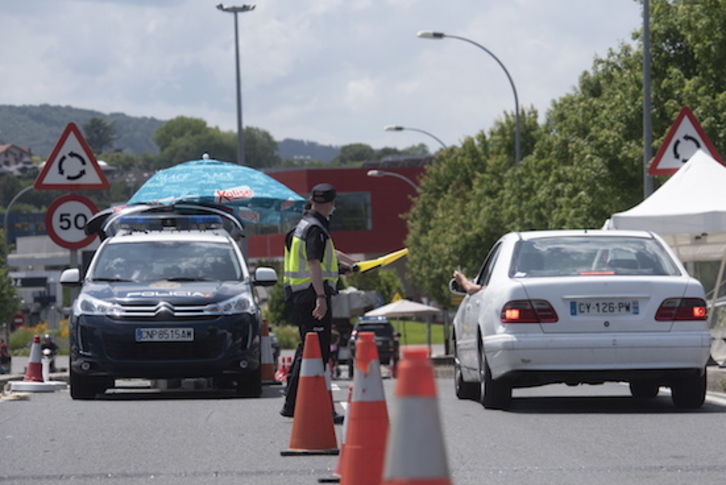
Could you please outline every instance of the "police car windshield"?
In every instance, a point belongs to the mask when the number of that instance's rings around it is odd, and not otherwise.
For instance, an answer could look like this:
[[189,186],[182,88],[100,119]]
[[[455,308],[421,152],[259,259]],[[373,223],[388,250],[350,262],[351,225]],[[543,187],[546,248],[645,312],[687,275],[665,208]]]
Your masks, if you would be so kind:
[[104,247],[98,255],[90,279],[98,281],[117,281],[142,282],[163,280],[176,281],[220,281],[241,280],[243,272],[235,252],[229,245],[204,241],[139,241],[120,244],[110,244]]

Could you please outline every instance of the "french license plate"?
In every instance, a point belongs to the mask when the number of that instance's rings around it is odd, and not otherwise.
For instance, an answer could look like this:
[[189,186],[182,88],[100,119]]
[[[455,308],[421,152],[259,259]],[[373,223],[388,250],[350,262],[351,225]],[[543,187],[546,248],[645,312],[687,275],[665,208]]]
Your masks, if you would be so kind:
[[153,342],[166,341],[170,342],[189,341],[194,341],[194,328],[137,328],[135,338],[136,342]]
[[583,300],[570,302],[570,315],[574,316],[583,315],[639,315],[639,300],[627,300],[621,299],[609,300],[605,300]]

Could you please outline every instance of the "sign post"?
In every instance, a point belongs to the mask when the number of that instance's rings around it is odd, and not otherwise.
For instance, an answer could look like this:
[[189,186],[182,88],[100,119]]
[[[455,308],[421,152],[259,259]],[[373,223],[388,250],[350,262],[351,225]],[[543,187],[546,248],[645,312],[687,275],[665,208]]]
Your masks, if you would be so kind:
[[[108,189],[110,185],[91,149],[76,124],[70,121],[57,142],[34,183],[34,188],[40,190],[97,190]],[[96,236],[85,234],[84,227],[91,216],[99,211],[91,200],[80,195],[66,194],[53,201],[46,214],[45,222],[47,234],[57,245],[70,250],[69,266],[78,266],[77,250],[90,244]],[[76,297],[77,289],[73,289],[72,298]]]

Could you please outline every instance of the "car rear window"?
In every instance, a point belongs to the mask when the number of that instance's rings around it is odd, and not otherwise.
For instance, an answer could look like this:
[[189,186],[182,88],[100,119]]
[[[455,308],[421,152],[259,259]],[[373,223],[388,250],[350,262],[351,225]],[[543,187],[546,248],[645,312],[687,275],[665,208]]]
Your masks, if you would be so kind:
[[583,236],[552,237],[521,241],[517,245],[510,270],[510,276],[518,278],[585,275],[680,275],[679,268],[658,241],[653,239],[623,236]]

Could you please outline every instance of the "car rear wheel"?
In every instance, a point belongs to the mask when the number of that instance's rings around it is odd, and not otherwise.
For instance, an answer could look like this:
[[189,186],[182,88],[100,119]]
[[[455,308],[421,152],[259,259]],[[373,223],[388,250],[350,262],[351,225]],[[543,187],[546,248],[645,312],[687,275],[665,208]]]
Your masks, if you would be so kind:
[[700,408],[703,404],[705,400],[706,390],[707,385],[706,380],[706,371],[704,369],[701,375],[678,379],[671,387],[672,393],[672,401],[677,408],[684,409],[693,409]]
[[487,409],[499,409],[504,410],[509,408],[511,404],[511,396],[512,390],[511,385],[501,380],[496,380],[492,378],[490,369],[482,348],[480,355],[480,367],[481,381],[480,400],[483,406]]
[[480,386],[478,382],[467,382],[463,380],[462,373],[455,342],[454,343],[454,355],[455,389],[457,398],[464,400],[471,400],[480,401]]
[[637,381],[631,381],[629,385],[632,397],[638,399],[650,399],[654,398],[658,395],[659,391],[659,385],[656,381],[642,380]]

